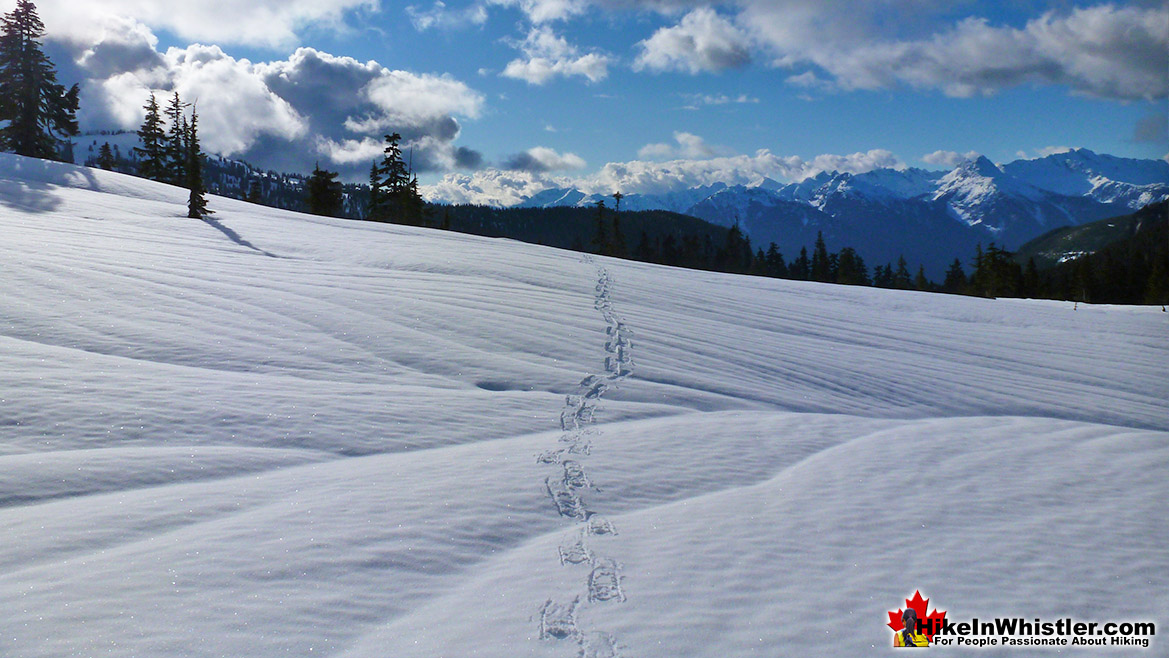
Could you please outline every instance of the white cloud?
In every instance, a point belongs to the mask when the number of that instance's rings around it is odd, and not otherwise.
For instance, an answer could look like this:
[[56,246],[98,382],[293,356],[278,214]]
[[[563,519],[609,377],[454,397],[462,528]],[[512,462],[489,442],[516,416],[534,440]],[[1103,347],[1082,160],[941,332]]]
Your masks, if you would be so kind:
[[542,172],[576,170],[582,169],[586,166],[586,162],[576,154],[570,153],[561,154],[550,148],[537,146],[510,157],[504,162],[504,168],[508,170],[516,170],[534,172]]
[[873,149],[865,152],[858,152],[846,155],[823,154],[815,157],[810,161],[804,162],[798,169],[787,173],[788,177],[794,180],[799,180],[825,172],[863,173],[877,169],[887,168],[901,170],[907,167],[895,154],[885,149]]
[[475,118],[479,116],[484,102],[483,96],[449,75],[438,76],[426,74],[416,74],[399,70],[383,70],[376,79],[372,80],[365,88],[366,97],[383,111],[390,122],[422,123],[432,118],[453,114]]
[[572,187],[587,193],[611,194],[619,190],[626,194],[662,194],[720,182],[732,185],[753,183],[762,177],[798,181],[825,171],[861,173],[884,167],[901,169],[906,166],[890,151],[879,149],[845,155],[823,154],[807,160],[797,156],[778,156],[763,148],[752,155],[730,155],[686,159],[682,158],[661,162],[641,160],[606,164],[594,173],[573,178],[545,176],[543,172],[482,170],[469,175],[447,175],[438,183],[424,188],[428,199],[461,203],[473,203],[491,205],[512,205],[540,191],[554,187]]
[[217,46],[194,45],[161,53],[154,50],[157,40],[149,30],[136,21],[106,21],[96,43],[75,45],[74,58],[91,77],[83,83],[81,119],[86,128],[137,128],[143,118],[142,106],[151,90],[164,97],[177,90],[186,101],[198,103],[204,147],[210,152],[245,158],[259,165],[293,171],[307,169],[323,155],[322,166],[337,166],[352,179],[364,167],[360,164],[380,155],[382,134],[393,131],[403,134],[403,147],[412,151],[416,169],[425,170],[478,167],[483,157],[454,143],[461,130],[457,117],[478,118],[484,105],[484,96],[452,77],[388,69],[373,61],[363,62],[306,48],[297,49],[287,59],[260,63],[232,57]]
[[326,137],[318,136],[314,139],[314,151],[324,156],[332,163],[349,165],[356,164],[366,165],[380,158],[384,152],[385,145],[383,140],[372,138],[334,140]]
[[[1118,7],[1110,4],[1048,12],[1019,28],[992,25],[987,19],[975,16],[917,38],[901,38],[888,27],[910,22],[911,14],[929,11],[929,7],[913,0],[865,5],[834,0],[812,3],[791,0],[746,0],[737,24],[749,26],[753,37],[769,49],[777,66],[817,65],[832,77],[831,82],[845,89],[881,89],[901,85],[938,90],[955,97],[991,94],[1006,88],[1026,84],[1064,84],[1076,92],[1113,99],[1164,98],[1169,91],[1169,8]],[[794,84],[816,83],[805,74],[788,79]]]
[[1066,153],[1076,149],[1073,147],[1058,145],[1051,145],[1035,149],[1031,154],[1024,150],[1018,150],[1015,154],[1021,159],[1037,159],[1057,154]]
[[532,22],[537,24],[559,20],[563,20],[584,13],[590,5],[589,0],[487,0],[490,4],[494,5],[519,8]]
[[639,150],[638,157],[647,160],[698,159],[713,157],[718,153],[725,153],[726,149],[709,145],[702,137],[686,132],[673,132],[675,144],[662,143],[648,144]]
[[246,2],[235,2],[231,0],[212,0],[200,2],[162,2],[148,0],[38,0],[38,12],[55,37],[86,44],[94,43],[105,22],[112,16],[123,20],[131,18],[154,29],[164,29],[185,40],[244,44],[274,48],[287,48],[297,44],[299,31],[306,27],[345,30],[344,18],[347,13],[360,8],[375,9],[378,0],[250,0]]
[[501,75],[526,81],[530,84],[541,85],[558,76],[581,76],[595,83],[606,78],[611,61],[608,56],[594,52],[581,54],[578,49],[562,37],[558,36],[547,26],[533,27],[524,40],[515,45],[524,53],[525,57],[515,59],[508,63]]
[[194,45],[184,49],[171,48],[162,56],[158,67],[115,74],[104,80],[94,80],[86,85],[86,103],[98,103],[101,109],[91,108],[87,120],[96,120],[100,116],[114,121],[117,128],[137,128],[143,116],[142,106],[152,90],[163,104],[172,91],[178,92],[186,102],[196,103],[201,122],[203,146],[207,151],[230,156],[246,151],[261,135],[266,134],[288,140],[304,137],[308,127],[304,118],[284,100],[269,90],[250,61],[233,59],[216,46]]
[[729,96],[725,94],[683,94],[682,96],[690,101],[693,106],[701,105],[708,106],[717,106],[731,104],[758,104],[761,99],[745,94],[741,94],[737,96]]
[[715,72],[746,65],[751,60],[749,39],[744,32],[710,8],[699,8],[685,15],[678,25],[659,29],[649,38],[638,44],[641,50],[634,63],[634,69],[658,71],[678,70],[696,74],[702,72]]
[[976,151],[970,151],[966,153],[959,153],[954,151],[939,150],[923,155],[921,159],[928,164],[950,168],[956,167],[964,162],[976,159],[980,154]]
[[477,3],[460,10],[448,9],[445,3],[440,0],[434,3],[429,9],[422,9],[415,5],[407,6],[406,12],[416,30],[421,31],[432,29],[451,30],[483,25],[486,21],[488,16],[486,6]]
[[540,173],[525,171],[510,171],[494,169],[488,169],[468,174],[447,174],[435,184],[421,186],[420,191],[427,200],[457,204],[474,204],[504,206],[514,205],[543,190],[555,187],[568,186],[572,184],[572,180],[548,177]]

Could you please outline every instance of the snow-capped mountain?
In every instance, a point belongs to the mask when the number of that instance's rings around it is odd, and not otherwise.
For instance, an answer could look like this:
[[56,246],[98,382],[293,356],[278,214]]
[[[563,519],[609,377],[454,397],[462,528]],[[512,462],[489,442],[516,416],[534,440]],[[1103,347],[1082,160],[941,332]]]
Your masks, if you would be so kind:
[[[1154,191],[1165,188],[1169,181],[1169,162],[1162,160],[1140,160],[1095,153],[1086,149],[1078,149],[1033,160],[1020,160],[1004,165],[1003,172],[1040,189],[1068,196],[1088,196],[1104,203],[1114,203],[1124,197],[1131,197],[1134,190]],[[1138,201],[1120,201],[1126,204],[1146,205],[1157,199],[1142,203]]]
[[[627,194],[622,201],[623,210],[664,209],[692,215],[726,227],[738,222],[758,247],[775,242],[785,254],[794,255],[822,232],[830,250],[852,245],[872,264],[894,261],[902,254],[925,265],[935,277],[955,258],[968,258],[978,243],[994,242],[1012,249],[1051,229],[1120,215],[1169,197],[1169,161],[1120,158],[1080,149],[1032,160],[1020,160],[1001,166],[982,156],[963,162],[950,171],[880,169],[860,174],[825,172],[785,186],[765,177],[750,185],[711,185],[663,195]],[[560,189],[537,194],[521,206],[589,205],[604,196]]]

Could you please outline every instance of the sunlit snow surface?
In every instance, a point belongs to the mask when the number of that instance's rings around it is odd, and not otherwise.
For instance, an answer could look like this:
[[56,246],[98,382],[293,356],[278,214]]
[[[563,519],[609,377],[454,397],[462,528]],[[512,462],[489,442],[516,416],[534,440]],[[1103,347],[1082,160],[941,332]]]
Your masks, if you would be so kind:
[[[954,618],[1011,616],[1169,622],[1169,316],[1156,309],[981,299],[821,285],[677,270],[457,234],[311,217],[213,197],[208,221],[186,219],[183,191],[110,173],[1,155],[0,183],[0,655],[251,656],[748,656],[867,655],[892,643],[886,620],[916,589]],[[555,491],[578,497],[580,516],[555,505]],[[620,321],[627,345],[612,343]]]

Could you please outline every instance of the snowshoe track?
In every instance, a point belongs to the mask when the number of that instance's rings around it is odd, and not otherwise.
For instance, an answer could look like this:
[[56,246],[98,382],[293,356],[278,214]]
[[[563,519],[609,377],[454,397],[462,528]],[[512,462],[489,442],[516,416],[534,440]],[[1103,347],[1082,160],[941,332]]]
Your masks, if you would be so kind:
[[[601,432],[594,426],[598,405],[604,395],[633,373],[633,331],[614,312],[612,298],[612,281],[606,268],[597,264],[597,282],[594,289],[594,308],[600,312],[606,324],[602,372],[586,375],[578,384],[574,392],[566,395],[560,418],[561,435],[558,447],[544,451],[535,457],[538,463],[558,467],[558,471],[545,477],[545,488],[558,515],[578,522],[558,548],[558,561],[564,567],[587,565],[590,569],[582,589],[587,604],[623,603],[627,598],[622,587],[621,565],[614,558],[598,553],[590,544],[596,541],[602,543],[618,533],[612,523],[589,509],[582,495],[596,488],[585,467],[585,460],[592,452],[592,438]],[[551,641],[572,641],[577,647],[577,658],[621,658],[616,637],[603,631],[580,629],[576,613],[582,602],[582,596],[578,595],[569,603],[559,603],[549,598],[540,609],[539,639]],[[592,257],[584,256],[582,262],[596,265]]]

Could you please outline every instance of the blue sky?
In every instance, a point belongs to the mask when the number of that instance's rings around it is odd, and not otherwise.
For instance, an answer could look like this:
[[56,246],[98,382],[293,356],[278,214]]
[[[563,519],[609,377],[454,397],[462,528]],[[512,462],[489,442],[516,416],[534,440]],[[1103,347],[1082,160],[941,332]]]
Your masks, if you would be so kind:
[[825,169],[860,171],[879,166],[946,168],[975,152],[1003,162],[1073,146],[1129,157],[1160,158],[1169,153],[1166,98],[1169,93],[1169,12],[1161,2],[935,2],[924,0],[740,0],[722,3],[680,0],[458,0],[399,3],[362,0],[223,0],[182,7],[144,0],[41,0],[38,4],[64,82],[83,81],[82,122],[88,128],[135,128],[149,89],[198,100],[207,147],[275,169],[303,171],[316,162],[361,179],[388,129],[404,133],[431,195],[454,200],[504,203],[542,187],[571,184],[596,190],[658,191],[720,180],[743,183],[761,175],[792,181]]

